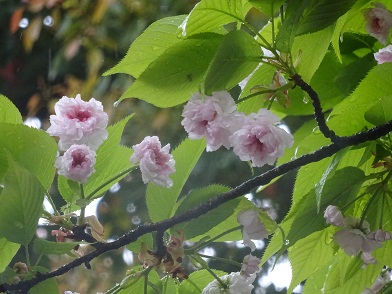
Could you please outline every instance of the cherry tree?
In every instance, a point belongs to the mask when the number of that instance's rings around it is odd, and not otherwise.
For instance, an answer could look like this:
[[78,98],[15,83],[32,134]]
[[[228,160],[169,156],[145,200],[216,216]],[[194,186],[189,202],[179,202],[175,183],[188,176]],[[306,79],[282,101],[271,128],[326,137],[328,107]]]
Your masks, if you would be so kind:
[[[127,272],[122,281],[115,281],[107,293],[251,293],[260,266],[272,259],[275,263],[286,251],[293,271],[289,292],[302,282],[304,293],[390,293],[392,285],[390,274],[391,268],[392,194],[391,121],[392,57],[391,48],[392,2],[320,0],[202,0],[186,15],[163,18],[150,25],[133,43],[124,59],[104,75],[127,74],[136,79],[115,104],[119,106],[124,99],[137,98],[162,108],[183,106],[181,123],[189,137],[174,148],[163,138],[147,134],[143,141],[131,147],[120,145],[122,133],[133,114],[110,126],[101,102],[89,97],[63,97],[57,103],[46,132],[25,126],[18,110],[6,97],[1,96],[0,119],[0,178],[1,184],[0,205],[0,293],[58,293],[55,278],[81,265],[93,270],[89,262],[104,253],[132,244],[139,258],[139,264]],[[113,241],[105,241],[103,227],[95,215],[86,215],[86,205],[106,193],[113,184],[139,169],[147,188],[145,196],[150,220]],[[221,148],[230,150],[242,161],[249,162],[250,168],[268,166],[267,171],[231,188],[216,184],[186,192],[183,187],[203,152],[213,152]],[[298,169],[289,212],[280,224],[244,196],[249,192],[268,185],[287,173]],[[211,268],[199,251],[210,243],[241,240],[249,249],[249,254],[241,257],[242,262],[218,259],[222,262],[235,263],[239,271],[229,273]],[[73,251],[76,259],[51,271],[29,261],[29,243],[39,254],[65,254]],[[35,234],[40,217],[59,227],[51,232],[57,242],[40,239]],[[292,134],[280,123],[288,116],[309,116],[313,119],[308,119]],[[247,14],[256,9],[269,17],[268,23],[260,29],[247,20]],[[57,187],[67,205],[57,208],[49,191],[57,173]],[[270,239],[263,256],[256,256],[254,240]],[[26,249],[26,261],[9,264],[21,246]],[[43,210],[44,198],[52,205],[53,213]],[[192,259],[194,268],[185,268],[184,258]]]

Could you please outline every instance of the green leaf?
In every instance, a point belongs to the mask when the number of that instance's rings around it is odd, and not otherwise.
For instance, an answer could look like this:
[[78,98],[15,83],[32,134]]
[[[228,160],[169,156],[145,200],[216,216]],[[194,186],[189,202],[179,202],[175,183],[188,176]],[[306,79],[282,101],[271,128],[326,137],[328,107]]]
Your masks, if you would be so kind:
[[170,48],[153,62],[148,67],[123,95],[121,96],[119,101],[131,97],[135,97],[148,102],[156,106],[165,108],[177,105],[189,100],[192,94],[198,91],[200,85],[203,80],[203,77],[222,39],[221,35],[211,33],[207,33],[183,40]]
[[[220,226],[222,233],[224,230],[220,224],[234,213],[234,209],[239,205],[239,200],[235,199],[227,202],[210,212],[208,212],[197,218],[184,223],[179,224],[172,229],[172,233],[181,229],[188,240],[204,234],[216,226]],[[179,215],[187,211],[192,208],[196,207],[200,204],[206,202],[210,199],[222,193],[229,191],[230,189],[226,187],[218,185],[212,185],[207,187],[193,191],[188,195],[185,198],[181,203],[175,213],[175,215]]]
[[315,198],[315,189],[305,196],[300,199],[297,204],[293,205],[286,219],[286,220],[293,219],[290,231],[288,232],[287,237],[290,243],[290,246],[294,245],[297,241],[316,231],[323,229],[325,226],[325,221],[323,217],[323,213],[325,209],[328,205],[335,205],[341,207],[353,199],[354,199],[358,191],[362,184],[366,179],[364,172],[360,169],[352,167],[347,167],[336,171],[334,175],[326,181],[324,187],[320,204],[320,210],[322,213],[317,213],[317,204]]
[[324,286],[325,279],[328,273],[329,267],[330,266],[324,266],[324,267],[315,272],[310,276],[307,279],[303,290],[303,294],[308,294],[321,293]]
[[385,123],[391,120],[392,120],[392,114],[390,110],[392,109],[392,96],[386,96],[388,97],[383,97],[376,103],[369,110],[365,112],[365,119],[369,122],[375,125],[377,125]]
[[306,7],[304,11],[301,19],[297,26],[296,30],[296,34],[298,35],[315,32],[323,29],[333,24],[339,17],[343,15],[355,4],[356,0],[314,0],[312,1],[303,1],[306,3]]
[[[274,75],[276,71],[275,68],[266,64],[262,64],[252,75],[249,79],[241,93],[240,98],[241,99],[257,91],[257,86],[261,86],[269,88],[273,80]],[[253,113],[257,113],[260,108],[264,107],[265,101],[265,94],[261,94],[251,98],[239,103],[238,106],[238,110],[246,114]]]
[[180,27],[182,31],[182,36],[186,37],[205,32],[210,32],[222,27],[228,23],[237,22],[245,23],[245,16],[251,7],[247,0],[202,0],[196,5]]
[[[366,126],[372,126],[364,119],[364,113],[376,103],[382,97],[386,97],[390,95],[390,90],[392,87],[392,80],[389,75],[392,70],[392,63],[383,63],[385,64],[378,65],[373,68],[350,96],[334,108],[330,115],[328,123],[331,128],[339,135],[350,135],[361,130]],[[344,128],[340,127],[344,124]]]
[[194,140],[186,139],[172,152],[175,162],[176,172],[170,177],[173,181],[173,186],[169,188],[162,187],[149,183],[147,187],[146,196],[146,201],[150,217],[153,222],[157,222],[171,217],[174,213],[173,209],[185,183],[205,148],[205,144],[204,140]]
[[[208,271],[203,269],[204,270],[199,270],[194,272],[189,275],[189,278],[184,280],[180,285],[178,294],[200,294],[205,287],[211,282],[215,279],[214,278]],[[225,272],[217,270],[213,270],[213,271],[217,276],[221,277],[227,274]]]
[[315,272],[322,268],[329,263],[333,256],[334,250],[327,241],[331,238],[331,228],[326,228],[326,229],[319,231],[313,233],[299,241],[293,246],[291,248],[288,255],[292,269],[292,280],[287,292],[289,293],[301,282],[305,280]]
[[3,203],[0,207],[0,234],[8,240],[12,242],[27,245],[35,234],[39,218],[42,211],[42,206],[44,198],[45,190],[36,178],[27,170],[19,165],[9,155],[8,169],[3,181],[4,188],[0,196],[0,203]]
[[125,57],[115,66],[103,74],[104,76],[119,73],[125,73],[138,78],[140,75],[148,66],[151,63],[166,51],[171,46],[181,41],[181,39],[177,37],[178,26],[184,21],[185,17],[184,15],[178,16],[167,17],[159,20],[150,25],[131,45]]
[[33,245],[34,251],[38,254],[57,254],[55,255],[65,254],[69,253],[74,247],[82,243],[80,242],[52,242],[42,239],[36,238],[34,241]]
[[1,123],[22,124],[23,122],[22,117],[19,111],[13,103],[6,97],[4,95],[0,95],[0,121]]
[[341,150],[333,156],[333,158],[331,162],[323,174],[318,184],[316,184],[316,188],[315,191],[316,195],[317,213],[319,213],[320,209],[320,204],[324,186],[327,179],[327,178],[335,172],[338,165],[342,158],[348,150],[348,148]]
[[150,234],[146,234],[141,236],[135,241],[127,245],[126,244],[127,249],[133,252],[134,253],[139,253],[141,250],[141,244],[144,242],[149,250],[153,250],[154,246],[154,242],[151,232]]
[[7,152],[3,152],[4,149],[8,151],[18,163],[28,170],[35,176],[45,189],[48,189],[52,184],[55,172],[54,164],[57,152],[57,145],[54,139],[50,137],[47,133],[21,124],[19,125],[3,123],[0,123],[0,177],[0,182],[7,169]]
[[286,1],[284,0],[262,0],[264,1],[256,0],[250,0],[249,3],[253,5],[256,8],[265,14],[271,17],[275,16],[275,14]]
[[224,36],[222,42],[218,48],[215,55],[210,64],[204,78],[204,89],[206,94],[210,95],[213,91],[228,90],[235,86],[249,75],[256,67],[259,64],[262,53],[260,45],[255,41],[253,37],[244,31],[240,30],[241,31],[233,31]]
[[302,77],[304,81],[310,82],[314,74],[319,67],[324,57],[328,50],[333,31],[333,27],[326,27],[325,29],[309,34],[304,35],[296,37],[293,43],[291,50],[292,55],[294,59],[299,56],[298,72]]
[[0,274],[4,271],[15,255],[20,247],[20,244],[17,244],[9,241],[5,238],[0,238],[0,254],[2,258],[0,260]]

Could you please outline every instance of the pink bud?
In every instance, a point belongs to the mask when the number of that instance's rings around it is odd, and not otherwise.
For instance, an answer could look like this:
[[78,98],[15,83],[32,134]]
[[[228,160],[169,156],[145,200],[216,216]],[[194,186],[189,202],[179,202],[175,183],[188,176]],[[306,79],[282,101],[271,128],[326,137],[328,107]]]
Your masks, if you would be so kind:
[[258,258],[250,254],[244,257],[243,262],[241,268],[241,275],[248,277],[252,276],[251,275],[259,270],[259,266],[261,259]]
[[346,226],[346,221],[340,210],[339,211],[338,207],[331,205],[329,205],[326,209],[324,214],[324,218],[325,218],[327,224],[331,224],[335,226],[339,226],[343,227]]
[[364,15],[366,23],[366,29],[369,34],[374,37],[380,42],[385,45],[391,28],[392,28],[392,12],[386,9],[384,5],[378,2],[371,3],[376,7],[374,8],[364,10]]

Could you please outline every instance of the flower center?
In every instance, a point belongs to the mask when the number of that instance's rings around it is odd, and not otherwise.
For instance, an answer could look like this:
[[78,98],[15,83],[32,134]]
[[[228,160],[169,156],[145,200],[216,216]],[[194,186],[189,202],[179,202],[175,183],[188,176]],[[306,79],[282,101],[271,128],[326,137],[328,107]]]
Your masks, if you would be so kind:
[[84,161],[85,161],[85,157],[84,154],[76,152],[74,152],[73,154],[72,152],[73,163],[72,161],[72,166],[73,168],[79,166],[81,166]]
[[85,110],[82,110],[78,109],[80,110],[75,110],[71,112],[70,111],[67,115],[69,119],[75,119],[79,121],[83,122],[87,120],[91,117],[91,113],[89,111]]

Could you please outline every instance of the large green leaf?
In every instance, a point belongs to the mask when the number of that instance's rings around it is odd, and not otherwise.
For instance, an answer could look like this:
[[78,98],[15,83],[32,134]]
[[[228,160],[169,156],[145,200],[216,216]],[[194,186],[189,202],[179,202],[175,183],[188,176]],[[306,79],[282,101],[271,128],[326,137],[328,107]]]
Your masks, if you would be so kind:
[[320,211],[318,213],[316,197],[316,188],[300,199],[297,204],[293,205],[286,219],[293,219],[290,231],[288,232],[287,237],[290,243],[290,246],[294,245],[297,241],[316,231],[323,229],[325,226],[325,221],[323,215],[325,208],[329,205],[335,205],[340,207],[346,204],[350,201],[355,198],[360,187],[366,179],[363,171],[357,168],[351,167],[347,167],[335,172],[333,176],[328,179],[325,183],[320,201]]
[[20,247],[20,244],[17,244],[9,241],[5,238],[0,238],[0,253],[1,257],[0,262],[0,273],[2,273],[11,261],[17,252]]
[[325,28],[329,26],[335,22],[338,18],[346,13],[357,0],[317,0],[309,1],[307,0],[302,3],[306,4],[302,17],[296,28],[296,34],[298,35],[315,32]]
[[207,33],[190,38],[181,41],[167,50],[152,63],[148,67],[122,96],[119,101],[131,97],[135,97],[146,101],[159,107],[171,107],[182,103],[190,99],[191,95],[199,90],[199,86],[203,80],[203,77],[223,37],[219,34]]
[[176,163],[175,164],[176,172],[170,177],[173,181],[173,185],[170,189],[149,183],[147,187],[146,196],[146,201],[151,220],[155,222],[160,221],[172,216],[174,213],[173,209],[185,183],[205,148],[205,144],[204,140],[195,140],[185,139],[172,153]]
[[251,7],[247,0],[202,0],[196,5],[180,27],[182,31],[182,36],[186,37],[205,32],[210,32],[222,27],[228,23],[237,22],[245,22],[245,16]]
[[288,289],[288,294],[301,282],[305,280],[315,272],[322,268],[329,263],[333,256],[334,252],[332,246],[325,241],[331,238],[331,232],[330,228],[326,228],[326,229],[319,231],[313,233],[303,239],[298,241],[289,251],[289,255],[288,255],[292,269],[292,278],[290,286]]
[[6,171],[7,167],[7,152],[1,152],[5,149],[11,154],[18,163],[27,169],[36,177],[45,189],[48,189],[52,184],[55,172],[54,163],[57,152],[57,145],[54,140],[46,133],[40,130],[34,129],[21,124],[16,124],[0,123],[0,177],[0,181]]
[[27,245],[35,234],[39,218],[42,211],[42,206],[44,198],[45,190],[36,178],[26,169],[18,165],[9,155],[8,169],[5,175],[3,183],[4,187],[0,195],[0,235],[12,242]]
[[262,53],[260,45],[256,42],[252,36],[241,30],[237,31],[233,31],[224,36],[222,42],[217,50],[215,55],[210,64],[204,78],[204,87],[205,93],[209,95],[212,91],[227,90],[232,88],[249,75],[256,67],[259,64]]
[[181,39],[177,37],[178,26],[184,21],[185,16],[173,16],[158,20],[149,26],[131,45],[125,57],[114,67],[104,73],[104,75],[109,75],[117,73],[125,73],[138,78],[140,75],[148,66],[151,63],[162,54],[171,46],[181,41]]
[[44,293],[51,294],[55,294],[59,293],[59,289],[57,281],[55,278],[50,278],[36,285],[32,288],[30,289],[29,294],[40,294]]
[[19,111],[16,107],[8,98],[3,95],[0,95],[0,122],[5,123],[22,124],[23,122],[22,117]]
[[295,59],[299,55],[299,63],[297,71],[302,77],[305,82],[310,82],[313,75],[319,67],[326,53],[327,53],[333,31],[333,27],[327,27],[327,28],[313,33],[300,36],[297,36],[294,41],[291,50],[292,55]]
[[[361,130],[367,126],[372,126],[364,119],[364,113],[376,103],[381,97],[385,97],[390,95],[390,89],[392,89],[392,80],[390,77],[390,73],[392,70],[392,63],[383,63],[385,64],[378,65],[373,68],[350,96],[335,107],[331,114],[328,123],[331,128],[339,135],[350,135]],[[344,125],[344,128],[340,127]]]

